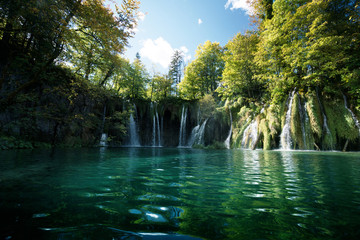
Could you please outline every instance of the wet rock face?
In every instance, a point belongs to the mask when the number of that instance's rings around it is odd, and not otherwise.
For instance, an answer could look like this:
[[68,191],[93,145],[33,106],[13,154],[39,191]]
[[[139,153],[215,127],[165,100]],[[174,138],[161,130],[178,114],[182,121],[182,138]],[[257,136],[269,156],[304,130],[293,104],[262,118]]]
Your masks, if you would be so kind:
[[224,142],[226,139],[230,128],[229,124],[223,122],[214,118],[210,118],[207,123],[205,130],[204,141],[205,139],[205,146],[211,145],[215,143],[216,142]]
[[170,109],[166,109],[163,116],[162,117],[163,121],[162,123],[163,129],[162,127],[163,145],[165,147],[173,147],[178,146],[179,142],[179,133],[180,119],[177,117],[172,117],[172,113]]

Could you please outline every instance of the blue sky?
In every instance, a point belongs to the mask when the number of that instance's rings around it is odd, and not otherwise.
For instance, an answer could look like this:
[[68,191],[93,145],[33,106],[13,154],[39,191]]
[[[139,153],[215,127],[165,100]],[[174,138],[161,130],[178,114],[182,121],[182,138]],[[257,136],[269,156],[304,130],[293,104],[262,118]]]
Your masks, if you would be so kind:
[[141,0],[139,19],[135,37],[130,40],[130,46],[125,53],[125,57],[133,61],[137,52],[140,53],[141,59],[150,73],[158,72],[163,73],[167,72],[171,57],[175,49],[180,49],[185,53],[185,57],[187,61],[193,60],[197,46],[208,40],[215,42],[219,42],[222,47],[239,32],[243,33],[252,28],[250,22],[249,15],[247,14],[250,9],[245,0]]

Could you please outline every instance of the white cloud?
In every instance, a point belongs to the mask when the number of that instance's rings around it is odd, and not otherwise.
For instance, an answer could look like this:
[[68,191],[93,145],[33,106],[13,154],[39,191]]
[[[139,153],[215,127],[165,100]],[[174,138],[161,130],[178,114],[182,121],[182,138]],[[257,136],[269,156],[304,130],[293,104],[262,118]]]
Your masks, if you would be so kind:
[[140,50],[140,55],[149,59],[154,63],[159,64],[164,68],[167,68],[171,60],[171,57],[173,53],[173,49],[169,43],[161,37],[160,37],[155,40],[149,39],[148,39],[143,42],[143,46]]
[[198,22],[199,25],[203,23],[202,18],[201,20],[199,17]]
[[[167,68],[169,66],[170,62],[175,50],[168,42],[161,37],[158,38],[154,40],[150,39],[145,40],[141,49],[140,50],[140,55],[143,57],[147,58],[152,62],[156,64],[160,64],[163,68]],[[186,54],[188,50],[185,46],[181,46],[180,49],[184,54],[184,59],[188,61],[189,60],[191,59],[191,56]]]
[[190,51],[184,46],[181,46],[179,50],[183,52],[184,61],[186,62],[190,61],[191,57],[191,55],[186,54]]
[[182,46],[182,48],[181,46],[179,50],[183,52],[184,54],[188,53],[189,50],[184,46]]
[[140,21],[144,21],[146,16],[146,14],[140,11],[141,12],[138,12],[137,16]]
[[245,10],[246,12],[246,14],[251,15],[253,13],[253,9],[250,5],[248,0],[228,0],[226,4],[225,5],[225,9],[229,8],[230,6],[230,10],[239,9]]

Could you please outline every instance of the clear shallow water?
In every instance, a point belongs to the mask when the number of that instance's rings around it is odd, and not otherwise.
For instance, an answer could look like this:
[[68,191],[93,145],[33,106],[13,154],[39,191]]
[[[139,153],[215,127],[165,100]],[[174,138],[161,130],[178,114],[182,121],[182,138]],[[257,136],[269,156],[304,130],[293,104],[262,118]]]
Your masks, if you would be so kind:
[[97,149],[59,150],[52,151],[2,151],[0,163],[0,210],[2,221],[0,228],[0,239],[264,239],[360,239],[360,153],[304,152],[221,150],[217,151],[188,149],[144,148],[132,148],[106,149]]

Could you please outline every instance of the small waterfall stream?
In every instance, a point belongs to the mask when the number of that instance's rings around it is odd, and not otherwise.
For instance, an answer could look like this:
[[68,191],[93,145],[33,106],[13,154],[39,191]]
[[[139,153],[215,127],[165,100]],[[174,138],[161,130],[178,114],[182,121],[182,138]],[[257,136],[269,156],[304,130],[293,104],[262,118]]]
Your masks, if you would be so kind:
[[308,102],[304,101],[303,109],[304,119],[304,123],[303,136],[305,149],[309,149],[309,150],[313,149],[314,142],[313,142],[311,134],[311,128],[310,121],[307,109],[307,103]]
[[332,135],[327,123],[327,118],[322,104],[320,100],[320,98],[317,90],[316,93],[317,98],[323,118],[323,129],[324,129],[326,133],[325,137],[329,137],[330,143],[331,147],[330,145],[330,150],[334,149],[333,148],[333,142]]
[[228,136],[225,141],[224,143],[226,148],[229,149],[230,149],[230,144],[232,132],[232,114],[230,109],[229,107],[230,119],[230,128]]
[[248,148],[253,149],[256,147],[255,145],[257,141],[258,137],[258,121],[254,119],[251,122],[244,131],[242,140],[241,144],[243,148]]
[[[305,127],[307,114],[306,107],[306,102],[304,102],[304,105],[301,105],[301,101],[298,101],[298,107],[300,115],[300,122],[302,134],[302,138],[304,147],[304,149],[308,149],[307,147],[307,143],[306,132]],[[297,95],[299,98],[300,100],[300,96],[298,92]]]
[[289,97],[288,109],[286,113],[285,124],[282,130],[280,137],[280,149],[286,150],[290,150],[292,146],[291,132],[291,128],[290,124],[291,116],[292,105],[295,93],[295,90],[294,90]]
[[100,146],[102,147],[107,146],[107,134],[104,133],[104,129],[106,117],[106,105],[105,103],[103,110],[103,117],[101,127],[101,134],[102,132],[100,140],[99,145]]
[[182,109],[181,120],[179,136],[179,147],[184,147],[186,144],[186,128],[187,118],[188,108],[183,105]]
[[[134,118],[132,112],[130,115],[129,126],[129,128],[130,144],[128,145],[133,146],[137,146],[135,147],[141,146],[140,144],[138,132],[137,131],[137,127],[136,122]],[[136,112],[136,107],[135,110]]]
[[99,146],[104,147],[108,146],[107,145],[107,138],[108,138],[106,133],[102,133],[101,138],[99,144]]
[[194,144],[203,145],[204,145],[204,136],[206,124],[208,120],[207,118],[201,125],[197,125],[197,126],[193,128],[190,139],[188,143],[188,147],[190,147],[194,145]]
[[154,107],[152,103],[151,105],[151,109],[152,107],[154,111],[153,116],[153,124],[152,141],[152,146],[155,147],[161,147],[161,133],[159,117],[158,112],[156,106]]
[[360,125],[359,121],[355,115],[347,106],[347,100],[345,95],[343,93],[344,102],[346,110],[347,109],[351,115],[356,126],[359,130],[359,136],[360,134]]

